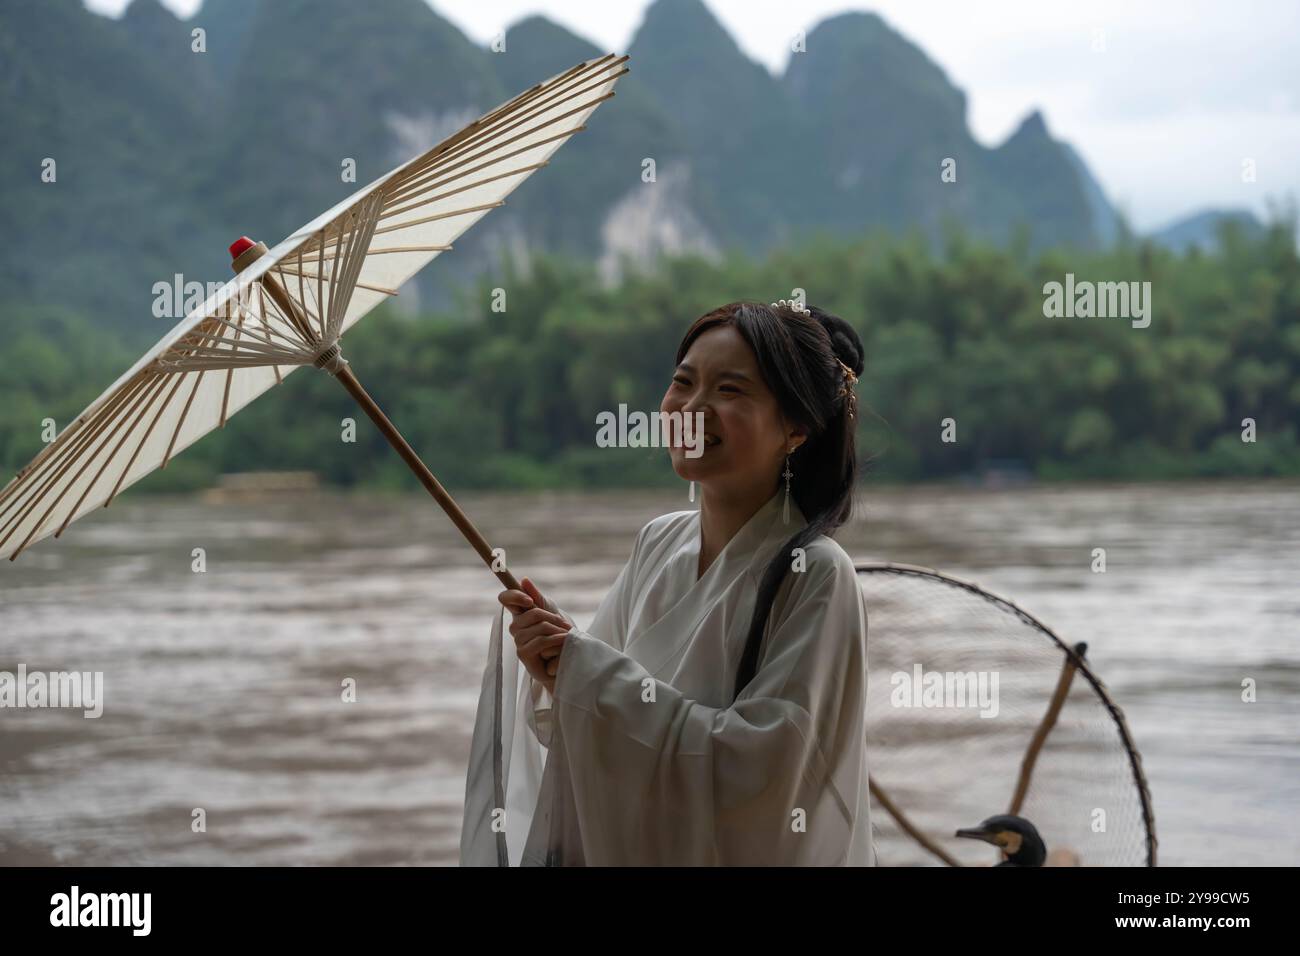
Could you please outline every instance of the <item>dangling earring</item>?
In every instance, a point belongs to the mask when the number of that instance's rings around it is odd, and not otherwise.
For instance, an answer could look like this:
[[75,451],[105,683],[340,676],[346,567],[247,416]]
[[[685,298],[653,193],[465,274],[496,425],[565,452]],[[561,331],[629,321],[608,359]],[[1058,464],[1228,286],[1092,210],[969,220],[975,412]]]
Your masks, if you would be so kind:
[[789,515],[790,513],[790,481],[792,474],[789,464],[789,455],[787,452],[785,470],[783,474],[786,483],[786,487],[783,511],[783,523],[788,525],[790,521]]
[[695,500],[695,483],[692,479],[689,484],[689,500],[693,503]]

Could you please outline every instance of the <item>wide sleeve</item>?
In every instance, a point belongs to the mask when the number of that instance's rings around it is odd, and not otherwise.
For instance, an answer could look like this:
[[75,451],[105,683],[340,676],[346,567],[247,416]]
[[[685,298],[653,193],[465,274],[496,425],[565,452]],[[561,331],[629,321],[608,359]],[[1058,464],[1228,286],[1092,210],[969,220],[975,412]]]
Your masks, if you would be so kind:
[[865,772],[866,617],[852,561],[836,546],[809,552],[808,570],[787,573],[756,676],[730,707],[712,707],[688,698],[608,643],[580,630],[571,631],[559,661],[552,715],[562,734],[576,820],[581,821],[582,850],[587,864],[776,865],[843,863],[869,820],[858,820]]
[[[590,637],[595,637],[612,647],[621,649],[625,643],[631,603],[632,585],[648,525],[638,532],[633,545],[632,553],[601,602],[586,633]],[[553,697],[546,687],[525,671],[532,706],[526,715],[527,724],[543,747],[551,745]],[[546,609],[565,618],[571,626],[570,635],[576,632],[577,622],[548,596],[544,595]]]

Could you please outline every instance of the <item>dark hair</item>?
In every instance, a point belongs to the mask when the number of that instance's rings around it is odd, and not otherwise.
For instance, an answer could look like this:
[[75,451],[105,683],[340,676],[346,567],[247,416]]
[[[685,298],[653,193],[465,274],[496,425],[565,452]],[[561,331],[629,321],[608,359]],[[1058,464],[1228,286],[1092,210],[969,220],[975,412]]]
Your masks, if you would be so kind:
[[850,416],[852,395],[840,394],[846,378],[841,363],[861,375],[864,355],[860,337],[844,319],[809,305],[810,316],[786,306],[741,301],[729,303],[698,318],[689,329],[678,347],[677,362],[681,362],[695,339],[710,328],[733,325],[755,354],[759,369],[788,423],[806,428],[809,435],[790,457],[791,496],[810,523],[791,537],[769,563],[762,576],[734,688],[733,700],[756,674],[760,646],[776,594],[789,568],[792,549],[804,547],[822,533],[829,536],[850,518],[857,475],[854,418]]

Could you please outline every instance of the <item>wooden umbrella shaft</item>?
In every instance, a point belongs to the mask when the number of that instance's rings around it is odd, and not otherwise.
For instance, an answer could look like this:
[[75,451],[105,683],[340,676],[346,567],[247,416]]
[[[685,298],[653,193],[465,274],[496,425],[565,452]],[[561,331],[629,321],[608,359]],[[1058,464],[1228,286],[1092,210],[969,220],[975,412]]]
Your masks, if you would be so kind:
[[[509,570],[494,568],[495,556],[487,541],[415,452],[378,405],[366,391],[348,365],[340,359],[335,359],[328,370],[354,398],[474,549],[502,583],[509,589],[523,590]],[[259,280],[263,288],[290,322],[310,341],[316,337],[310,325],[291,296],[273,276],[265,275]],[[246,241],[249,246],[234,260],[233,267],[237,273],[248,267],[267,251],[265,245]]]
[[[334,376],[362,408],[466,539],[491,569],[494,561],[492,549],[487,541],[430,470],[423,462],[378,405],[366,391],[348,365],[344,365]],[[522,590],[510,571],[503,568],[493,572],[508,589]]]

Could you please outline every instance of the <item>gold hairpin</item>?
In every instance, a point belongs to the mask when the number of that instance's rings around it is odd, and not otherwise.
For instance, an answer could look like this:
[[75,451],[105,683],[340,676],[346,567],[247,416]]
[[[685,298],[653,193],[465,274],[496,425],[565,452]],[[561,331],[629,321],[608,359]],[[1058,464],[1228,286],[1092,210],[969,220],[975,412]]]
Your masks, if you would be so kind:
[[839,394],[846,397],[848,412],[850,419],[856,418],[857,395],[854,387],[858,379],[853,370],[841,360],[837,359],[843,371],[844,377]]

